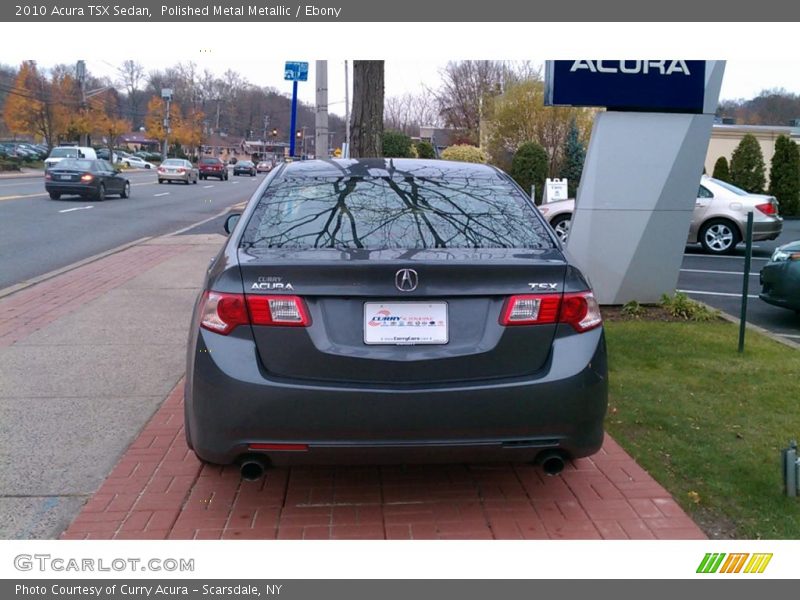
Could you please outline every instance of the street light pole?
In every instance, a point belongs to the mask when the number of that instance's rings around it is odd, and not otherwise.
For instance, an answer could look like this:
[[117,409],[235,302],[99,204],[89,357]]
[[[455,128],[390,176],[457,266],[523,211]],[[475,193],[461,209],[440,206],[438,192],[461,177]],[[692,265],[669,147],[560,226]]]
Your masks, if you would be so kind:
[[164,88],[161,92],[162,99],[166,100],[166,107],[164,123],[164,136],[165,134],[162,156],[162,161],[167,160],[168,150],[168,138],[170,131],[170,105],[172,97],[172,89],[168,88]]
[[345,71],[345,95],[346,123],[345,142],[343,152],[343,158],[350,158],[350,115],[349,92],[349,85],[348,62],[346,59],[344,63]]

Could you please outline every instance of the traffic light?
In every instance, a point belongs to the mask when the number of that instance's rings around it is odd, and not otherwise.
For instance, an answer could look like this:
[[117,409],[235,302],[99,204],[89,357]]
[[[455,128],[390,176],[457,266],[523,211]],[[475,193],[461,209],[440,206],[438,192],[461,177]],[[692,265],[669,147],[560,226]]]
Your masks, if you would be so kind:
[[271,134],[273,138],[274,138],[278,136],[278,130],[275,128],[273,128]]
[[302,130],[298,129],[296,132],[296,136],[298,139],[302,138]]

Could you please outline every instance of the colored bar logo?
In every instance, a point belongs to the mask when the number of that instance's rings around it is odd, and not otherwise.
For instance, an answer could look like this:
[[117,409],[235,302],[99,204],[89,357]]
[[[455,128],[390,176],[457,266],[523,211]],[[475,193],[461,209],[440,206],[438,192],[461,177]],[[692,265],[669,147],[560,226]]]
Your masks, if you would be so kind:
[[746,553],[706,553],[696,571],[698,573],[711,573],[730,574],[743,572],[744,573],[763,573],[773,556],[773,553],[756,553],[752,554]]

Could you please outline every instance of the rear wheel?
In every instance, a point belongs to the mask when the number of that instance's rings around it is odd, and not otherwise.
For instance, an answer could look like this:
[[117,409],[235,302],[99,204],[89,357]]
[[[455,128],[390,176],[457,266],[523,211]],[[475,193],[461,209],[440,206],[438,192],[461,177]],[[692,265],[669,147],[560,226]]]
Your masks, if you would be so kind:
[[56,192],[49,192],[49,195],[51,199],[55,200],[59,200],[61,196],[61,194]]
[[129,198],[130,194],[130,183],[126,181],[121,192],[120,197],[124,199]]
[[105,200],[106,192],[105,185],[101,183],[98,189],[95,194],[95,200],[99,202],[101,202]]
[[733,252],[737,244],[742,240],[738,229],[734,224],[727,220],[721,219],[716,219],[704,224],[699,234],[700,242],[705,252],[718,255],[729,254]]
[[162,179],[158,179],[158,184],[163,184],[164,182],[164,180]]
[[568,237],[571,224],[571,215],[567,214],[556,216],[552,221],[551,225],[557,235],[562,242],[566,242]]

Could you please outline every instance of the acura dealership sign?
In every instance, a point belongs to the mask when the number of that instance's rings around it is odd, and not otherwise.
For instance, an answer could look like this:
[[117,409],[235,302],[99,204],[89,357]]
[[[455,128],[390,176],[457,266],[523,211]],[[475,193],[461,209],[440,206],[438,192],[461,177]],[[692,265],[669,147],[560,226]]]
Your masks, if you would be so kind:
[[547,105],[596,106],[616,110],[655,112],[676,112],[702,114],[704,110],[705,86],[706,82],[705,61],[680,60],[598,60],[581,59],[573,60],[548,61],[546,65],[546,101]]

